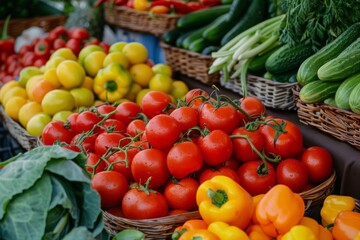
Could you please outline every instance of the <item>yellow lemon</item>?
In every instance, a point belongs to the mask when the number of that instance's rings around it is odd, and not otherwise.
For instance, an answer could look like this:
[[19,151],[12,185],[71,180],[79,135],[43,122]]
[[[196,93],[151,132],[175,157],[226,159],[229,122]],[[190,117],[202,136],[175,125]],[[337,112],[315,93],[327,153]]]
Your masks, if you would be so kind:
[[61,86],[61,84],[56,74],[56,70],[55,68],[51,68],[46,70],[45,71],[43,77],[45,81],[50,82],[54,87],[55,88],[60,88]]
[[150,92],[152,90],[148,88],[144,88],[146,89],[141,89],[143,90],[139,91],[136,97],[136,103],[140,105],[141,107],[142,103],[142,100],[146,93]]
[[68,116],[69,116],[74,112],[70,111],[64,110],[66,111],[60,111],[53,115],[55,116],[52,117],[52,121],[58,120],[63,122],[67,121]]
[[41,103],[42,108],[44,112],[45,113],[52,116],[56,113],[60,111],[67,110],[71,111],[73,110],[75,106],[75,102],[74,98],[70,92],[66,90],[60,89],[56,89],[47,93],[44,97]]
[[12,80],[8,82],[3,85],[0,89],[0,101],[1,103],[4,95],[10,88],[15,87],[20,87],[20,85],[18,81]]
[[172,77],[173,72],[171,67],[168,65],[163,63],[159,63],[152,66],[152,70],[153,70],[155,74],[159,73]]
[[47,124],[51,121],[51,116],[45,113],[41,112],[42,113],[38,113],[31,118],[30,119],[27,124],[26,129],[29,134],[33,136],[39,136],[41,135],[43,130]]
[[75,89],[71,89],[70,92],[74,99],[75,106],[76,108],[81,107],[89,107],[93,105],[94,101],[94,93],[90,90],[86,88],[73,88]]
[[185,82],[178,80],[176,80],[172,82],[172,86],[171,95],[176,99],[182,99],[186,94],[189,90],[189,89]]
[[103,67],[105,67],[110,64],[113,63],[117,63],[126,68],[127,70],[129,66],[129,61],[125,55],[121,52],[114,52],[107,54],[107,55],[103,61]]
[[62,61],[67,60],[63,57],[57,56],[53,56],[55,57],[50,58],[45,65],[45,70],[52,69],[52,68],[56,68]]
[[28,80],[28,81],[26,85],[26,91],[27,95],[30,100],[34,100],[32,93],[33,91],[34,86],[36,86],[36,84],[43,80],[43,75],[37,75],[32,77]]
[[5,108],[5,112],[6,112],[8,116],[10,116],[13,120],[18,121],[18,114],[21,107],[26,104],[28,100],[25,98],[18,96],[14,96],[8,100],[4,108]]
[[83,61],[83,65],[85,70],[88,76],[95,77],[97,73],[103,66],[103,62],[106,56],[107,56],[105,52],[101,51],[94,51],[87,55]]
[[36,114],[42,112],[42,108],[40,103],[33,101],[29,101],[20,108],[18,114],[18,120],[23,127],[26,128],[27,123],[31,117],[32,117]]
[[81,87],[88,88],[86,89],[93,90],[93,79],[91,77],[87,76],[86,76],[83,82],[80,86]]
[[50,58],[50,60],[55,57],[61,57],[67,60],[72,60],[77,61],[77,58],[73,51],[69,48],[60,48],[58,49],[54,52],[52,54]]
[[112,44],[109,49],[109,53],[116,52],[122,52],[123,47],[128,43],[126,42],[120,41],[122,42],[117,42]]
[[166,93],[170,93],[172,89],[172,85],[173,81],[172,78],[166,75],[162,74],[155,74],[151,79],[149,83],[149,88],[152,90],[156,90],[161,91]]
[[148,52],[145,46],[142,44],[138,42],[132,42],[127,44],[123,47],[122,51],[125,55],[131,64],[143,63],[147,61],[148,57]]
[[11,88],[4,94],[2,101],[3,106],[6,106],[8,100],[13,97],[18,96],[23,98],[28,99],[28,97],[26,91],[23,87],[16,86]]
[[70,89],[78,87],[82,84],[85,78],[85,71],[82,66],[82,65],[77,62],[78,61],[68,60],[64,60],[57,66],[56,70],[56,74],[60,82],[66,89]]
[[101,46],[95,45],[89,45],[85,47],[81,49],[81,50],[78,55],[78,62],[83,65],[83,63],[86,57],[91,53],[96,51],[100,51],[104,52],[104,50]]
[[148,87],[149,85],[150,80],[154,75],[154,73],[151,67],[148,65],[144,63],[139,63],[131,66],[129,70],[133,80],[137,83],[142,87]]
[[126,95],[125,98],[131,101],[136,101],[136,97],[138,93],[142,90],[142,87],[137,83],[133,83],[129,91]]

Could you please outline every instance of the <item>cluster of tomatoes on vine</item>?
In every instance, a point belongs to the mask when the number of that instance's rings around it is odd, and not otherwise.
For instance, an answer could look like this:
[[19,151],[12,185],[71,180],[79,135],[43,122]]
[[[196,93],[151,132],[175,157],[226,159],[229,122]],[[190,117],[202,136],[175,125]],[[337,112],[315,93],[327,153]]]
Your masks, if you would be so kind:
[[69,116],[67,122],[53,121],[46,126],[42,135],[42,140],[45,146],[58,143],[71,150],[87,153],[87,169],[92,176],[92,186],[101,195],[101,207],[116,215],[132,219],[143,219],[161,217],[172,214],[196,210],[196,190],[200,184],[216,175],[224,175],[233,179],[246,189],[253,196],[266,192],[277,183],[287,184],[294,192],[301,192],[323,181],[332,174],[332,157],[326,149],[319,147],[304,148],[302,135],[299,128],[293,123],[287,120],[265,116],[265,107],[261,101],[253,97],[248,97],[237,100],[232,100],[216,91],[210,94],[200,89],[192,89],[186,95],[184,101],[179,100],[175,107],[168,95],[159,91],[151,91],[144,96],[141,106],[133,102],[123,102],[116,106],[105,104]]

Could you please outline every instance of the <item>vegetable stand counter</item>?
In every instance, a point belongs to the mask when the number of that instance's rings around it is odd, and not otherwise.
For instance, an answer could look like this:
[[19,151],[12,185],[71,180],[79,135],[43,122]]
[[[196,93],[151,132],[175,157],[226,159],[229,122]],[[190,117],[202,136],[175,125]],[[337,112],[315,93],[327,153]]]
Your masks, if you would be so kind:
[[[334,159],[334,166],[336,171],[337,177],[335,184],[334,194],[338,194],[351,196],[357,199],[360,199],[360,190],[357,181],[360,175],[360,151],[346,142],[342,142],[328,134],[322,132],[314,127],[300,123],[296,111],[284,111],[267,108],[267,115],[271,115],[289,120],[298,125],[300,128],[304,138],[304,142],[306,146],[321,146],[327,148],[331,153]],[[212,91],[211,87],[200,82],[188,78],[184,76],[178,76],[188,84],[189,88],[200,88],[210,92]],[[219,83],[214,85],[219,88],[221,93],[225,94],[233,99],[241,97],[239,95],[227,89],[222,88]]]

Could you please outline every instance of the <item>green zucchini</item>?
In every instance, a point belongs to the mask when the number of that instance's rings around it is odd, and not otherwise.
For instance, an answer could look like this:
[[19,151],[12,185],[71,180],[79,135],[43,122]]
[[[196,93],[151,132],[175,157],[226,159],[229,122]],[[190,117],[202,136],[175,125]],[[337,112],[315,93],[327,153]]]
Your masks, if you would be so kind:
[[359,84],[351,91],[349,99],[349,104],[351,111],[353,111],[355,113],[360,114],[360,84]]
[[201,54],[206,55],[211,55],[211,53],[216,51],[219,50],[220,47],[219,46],[215,46],[211,45],[212,46],[208,46],[204,48],[201,52]]
[[341,57],[338,57],[327,62],[318,69],[317,75],[320,80],[327,81],[334,81],[343,80],[359,72],[360,66],[360,51],[359,51],[350,55]]
[[326,82],[318,80],[316,80],[309,83],[302,87],[299,93],[299,99],[305,103],[311,103],[322,102],[326,99],[335,96],[336,91],[340,85],[342,83],[340,82]]
[[324,100],[324,103],[332,106],[337,107],[336,102],[334,97],[329,97],[331,98],[328,98]]
[[302,44],[295,46],[290,46],[286,44],[273,53],[267,60],[265,64],[266,70],[275,75],[279,75],[293,71],[298,69],[302,62],[307,58],[314,54],[311,44]]
[[233,0],[233,2],[231,6],[231,8],[229,12],[229,20],[231,21],[235,21],[239,20],[239,16],[240,16],[247,11],[250,4],[250,1],[248,0]]
[[360,22],[352,25],[334,40],[322,48],[317,52],[313,55],[308,58],[300,65],[297,76],[298,82],[302,87],[309,83],[317,79],[317,73],[319,68],[327,62],[332,59],[336,57],[347,47],[359,37],[360,37]]
[[205,30],[206,28],[207,30],[207,26],[204,26],[200,28],[193,31],[192,32],[192,33],[183,39],[182,46],[185,49],[189,49],[190,44],[199,39],[202,38],[202,35]]
[[163,33],[163,35],[161,37],[162,41],[171,45],[175,45],[176,44],[176,40],[184,33],[180,28],[176,28],[169,30]]
[[349,101],[350,95],[352,91],[360,82],[360,73],[348,78],[344,81],[343,81],[339,87],[336,92],[335,97],[336,106],[343,109],[350,109]]
[[249,6],[249,7],[242,17],[240,13],[239,16],[240,16],[235,25],[228,31],[227,31],[225,35],[222,35],[221,42],[220,41],[221,46],[225,45],[227,43],[235,37],[242,32],[259,23],[266,19],[267,11],[267,0],[252,0],[252,1]]
[[193,31],[186,32],[180,35],[176,40],[176,46],[180,48],[184,47],[183,46],[182,44],[184,39],[190,35],[195,31],[197,30],[193,30]]
[[220,41],[222,36],[231,29],[234,24],[235,26],[235,22],[230,21],[228,13],[227,13],[215,19],[205,31],[203,32],[202,37],[213,43],[218,44]]
[[219,5],[221,6],[217,6],[206,9],[193,12],[189,14],[183,16],[178,19],[176,25],[180,28],[185,30],[189,30],[199,28],[203,26],[207,25],[216,18],[230,11],[230,9],[231,5]]
[[291,78],[298,72],[296,71],[291,71],[286,73],[275,75],[275,73],[272,77],[272,80],[278,82],[285,83],[289,83]]
[[189,50],[193,52],[197,52],[200,53],[205,47],[209,46],[209,42],[206,39],[200,38],[196,40],[189,45]]
[[274,48],[261,55],[259,55],[253,58],[250,62],[249,67],[249,71],[256,73],[262,72],[266,71],[265,64],[266,61],[270,55],[276,51],[280,47],[275,47],[277,48]]

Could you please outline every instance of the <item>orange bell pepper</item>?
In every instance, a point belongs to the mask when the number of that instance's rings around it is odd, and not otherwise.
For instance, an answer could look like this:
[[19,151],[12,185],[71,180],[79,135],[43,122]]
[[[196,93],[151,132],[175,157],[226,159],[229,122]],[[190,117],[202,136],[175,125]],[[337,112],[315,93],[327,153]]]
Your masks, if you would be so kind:
[[198,229],[196,230],[191,230],[184,233],[179,239],[180,240],[222,240],[218,237],[213,233],[207,230],[203,229]]
[[263,198],[265,194],[258,194],[260,195],[253,196],[254,209],[251,222],[253,223],[251,224],[259,224],[259,222],[256,216],[256,208],[261,199]]
[[240,228],[241,229],[245,229],[250,222],[253,212],[253,200],[250,194],[231,178],[222,175],[218,175],[202,183],[197,190],[196,199],[200,214],[207,224],[217,221],[221,221]]
[[333,230],[332,228],[332,233],[335,240],[353,240],[359,238],[360,232],[360,213],[351,211],[341,211],[337,216],[335,220]]
[[299,194],[292,192],[290,188],[282,184],[278,184],[271,188],[260,201],[257,206],[256,211],[256,217],[258,220],[260,225],[266,234],[270,236],[276,238],[278,235],[287,233],[291,228],[299,223],[303,217],[305,212],[305,205],[303,200]]
[[187,220],[183,225],[176,228],[175,229],[172,235],[172,240],[176,240],[180,238],[181,235],[188,231],[200,229],[207,229],[208,227],[208,225],[204,220],[200,219],[189,219],[191,220]]
[[250,240],[272,240],[272,238],[265,233],[262,229],[260,225],[252,225],[247,228],[246,233],[247,233]]

